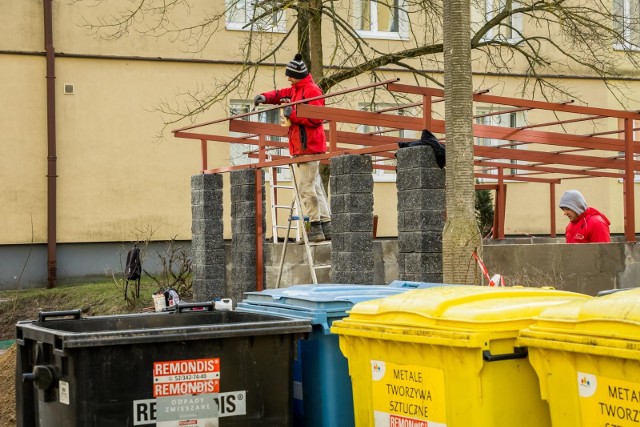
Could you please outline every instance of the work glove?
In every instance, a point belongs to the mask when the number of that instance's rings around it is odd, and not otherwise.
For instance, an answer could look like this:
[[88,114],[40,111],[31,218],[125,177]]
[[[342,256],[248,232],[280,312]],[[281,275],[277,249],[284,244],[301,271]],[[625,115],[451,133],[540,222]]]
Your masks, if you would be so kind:
[[262,103],[264,103],[266,102],[266,98],[264,95],[260,94],[259,94],[254,97],[254,106],[256,106]]
[[293,110],[292,106],[286,106],[285,108],[284,106],[283,113],[284,117],[289,118],[290,118],[291,115]]

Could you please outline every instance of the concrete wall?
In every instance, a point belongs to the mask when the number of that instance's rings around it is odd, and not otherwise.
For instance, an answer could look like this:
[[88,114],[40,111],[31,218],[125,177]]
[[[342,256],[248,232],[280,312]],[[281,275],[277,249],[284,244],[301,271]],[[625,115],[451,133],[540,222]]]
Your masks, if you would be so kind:
[[[493,242],[484,246],[484,261],[491,274],[500,273],[504,275],[507,285],[547,286],[594,295],[601,290],[614,288],[637,287],[640,283],[640,247],[633,243],[623,243],[573,245],[559,244],[553,239],[543,239],[549,243],[505,242]],[[109,279],[105,271],[119,268],[120,262],[124,263],[129,246],[118,243],[106,244],[72,244],[60,245],[60,284],[92,279]],[[46,269],[35,269],[34,265],[47,265],[37,260],[46,257],[46,245],[34,245],[30,252],[29,246],[0,246],[0,290],[18,289],[18,284],[24,288],[46,287]],[[387,284],[399,278],[397,259],[398,247],[396,239],[376,239],[373,244],[374,272],[373,284]],[[304,245],[289,244],[280,287],[312,283],[308,266],[305,262]],[[268,243],[265,248],[266,288],[273,288],[276,282],[281,252],[282,244]],[[144,261],[144,268],[156,272],[160,269],[156,252],[164,250],[163,244],[157,243],[151,247]],[[331,249],[328,244],[314,247],[316,260],[321,263],[330,259]],[[225,241],[227,283],[231,275],[232,260],[230,242]],[[318,274],[318,282],[330,283],[328,272],[322,269]],[[190,242],[179,242],[188,249]],[[228,282],[226,288],[231,289]]]
[[[484,248],[484,261],[491,274],[500,273],[505,277],[507,285],[540,286],[549,286],[560,289],[593,295],[602,290],[616,288],[635,287],[640,284],[640,247],[632,243],[570,245],[554,243],[540,244],[487,244]],[[398,278],[398,245],[395,239],[377,240],[373,244],[375,268],[373,284],[387,284]],[[311,283],[308,268],[304,262],[303,247],[294,248],[290,247],[284,267],[284,274],[281,287],[297,284]],[[281,244],[268,244],[267,249],[267,287],[272,288],[277,274]]]

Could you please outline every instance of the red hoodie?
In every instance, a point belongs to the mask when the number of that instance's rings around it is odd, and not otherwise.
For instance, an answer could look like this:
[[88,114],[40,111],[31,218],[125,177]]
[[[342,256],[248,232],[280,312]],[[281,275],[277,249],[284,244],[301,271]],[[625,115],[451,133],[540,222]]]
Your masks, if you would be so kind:
[[[325,134],[322,120],[298,117],[294,106],[293,111],[290,117],[291,126],[289,128],[289,150],[291,155],[312,154],[318,154],[325,153],[327,149]],[[294,84],[290,87],[273,91],[262,93],[265,96],[267,104],[282,104],[281,99],[288,99],[292,102],[315,97],[322,95],[322,91],[313,80],[310,74],[303,79]],[[325,106],[324,98],[312,101],[308,102],[309,105],[314,105]]]
[[566,243],[599,243],[610,242],[610,232],[609,228],[610,222],[606,216],[594,208],[588,207],[585,211],[574,220],[569,223],[566,228]]

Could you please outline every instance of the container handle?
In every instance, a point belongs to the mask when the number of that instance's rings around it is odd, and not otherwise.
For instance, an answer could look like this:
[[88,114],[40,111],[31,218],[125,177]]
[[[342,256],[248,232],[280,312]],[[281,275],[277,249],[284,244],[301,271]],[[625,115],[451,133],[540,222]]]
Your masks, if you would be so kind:
[[526,358],[528,355],[528,351],[527,347],[514,347],[514,353],[499,354],[495,355],[491,354],[490,350],[483,350],[483,360],[489,362],[508,360]]
[[39,312],[39,321],[44,322],[46,318],[55,317],[66,317],[71,316],[76,320],[81,318],[82,311],[80,309],[61,311]]
[[213,311],[214,307],[214,302],[207,302],[185,303],[179,302],[177,305],[177,312],[180,313],[184,311],[188,311],[192,312],[193,311],[197,312],[200,311]]

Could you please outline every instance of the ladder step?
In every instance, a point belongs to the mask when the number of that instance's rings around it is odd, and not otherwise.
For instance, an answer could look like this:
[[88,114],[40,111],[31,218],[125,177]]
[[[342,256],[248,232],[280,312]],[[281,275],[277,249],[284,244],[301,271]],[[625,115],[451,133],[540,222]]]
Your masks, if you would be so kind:
[[284,189],[293,190],[293,188],[292,186],[282,185],[273,185],[272,188],[277,188]]
[[275,225],[274,227],[278,229],[286,229],[290,227],[283,225],[282,225]]
[[330,244],[330,241],[324,240],[325,241],[317,242],[309,242],[308,244],[311,246],[326,245]]
[[292,209],[290,205],[273,205],[274,208],[281,209],[286,209],[290,210]]
[[319,265],[314,265],[313,267],[314,269],[329,268],[331,267],[331,264],[317,264]]

